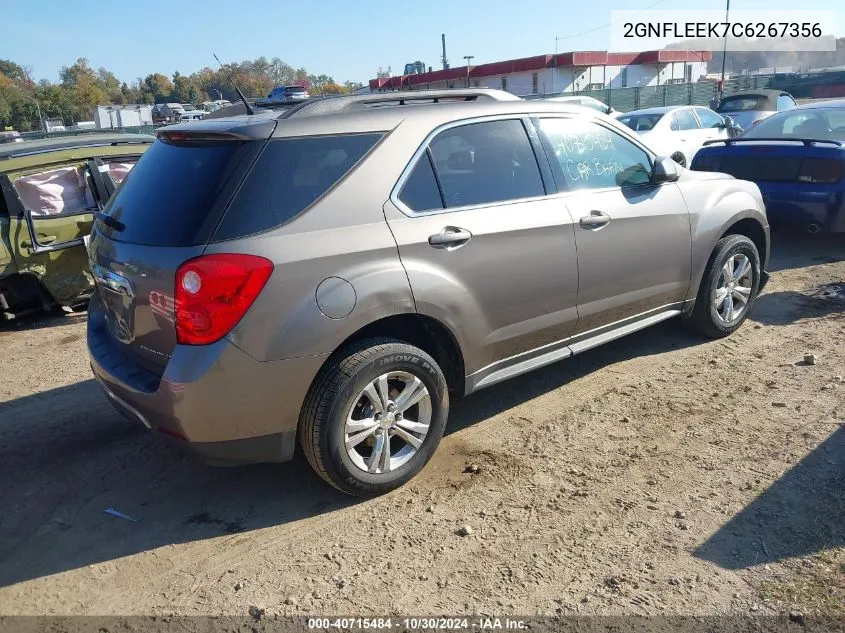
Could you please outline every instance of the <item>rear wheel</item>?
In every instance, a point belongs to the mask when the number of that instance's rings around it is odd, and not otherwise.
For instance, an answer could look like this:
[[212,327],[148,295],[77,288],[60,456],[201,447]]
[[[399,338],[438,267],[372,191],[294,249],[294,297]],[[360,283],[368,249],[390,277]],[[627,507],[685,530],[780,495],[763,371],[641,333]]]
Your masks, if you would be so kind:
[[711,338],[718,338],[726,336],[738,329],[747,317],[759,291],[761,272],[759,253],[753,241],[743,235],[728,235],[719,241],[713,251],[702,279],[694,308],[687,321],[691,328]]
[[422,469],[435,451],[445,428],[449,405],[447,385],[442,372],[433,358],[418,348],[393,339],[370,339],[343,350],[321,372],[308,394],[300,419],[300,442],[306,457],[316,472],[329,483],[344,492],[360,496],[372,496],[384,493],[403,485]]

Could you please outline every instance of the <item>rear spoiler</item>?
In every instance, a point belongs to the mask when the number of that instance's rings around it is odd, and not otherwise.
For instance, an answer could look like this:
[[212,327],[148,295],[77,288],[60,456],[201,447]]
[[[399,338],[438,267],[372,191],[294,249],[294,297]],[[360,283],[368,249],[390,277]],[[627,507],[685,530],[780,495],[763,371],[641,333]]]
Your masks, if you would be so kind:
[[803,143],[804,146],[809,147],[815,144],[824,144],[833,145],[837,147],[842,147],[845,143],[835,140],[786,138],[741,138],[706,140],[702,146],[708,146],[723,143],[727,146],[742,142],[784,142]]

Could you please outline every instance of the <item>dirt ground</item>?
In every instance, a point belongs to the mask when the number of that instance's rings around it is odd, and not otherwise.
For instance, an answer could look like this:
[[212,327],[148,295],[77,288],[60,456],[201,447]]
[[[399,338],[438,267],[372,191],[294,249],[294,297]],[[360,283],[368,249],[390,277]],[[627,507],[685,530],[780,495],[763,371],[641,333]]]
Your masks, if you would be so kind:
[[[469,397],[454,406],[448,434],[430,465],[409,486],[381,498],[361,502],[332,491],[312,474],[301,457],[289,464],[222,469],[207,467],[165,445],[114,413],[90,377],[84,342],[84,314],[46,319],[0,330],[0,614],[245,614],[255,605],[272,614],[611,614],[845,613],[845,294],[820,294],[845,280],[845,238],[775,238],[770,284],[744,327],[729,339],[705,342],[670,322]],[[134,522],[103,512],[109,507],[138,519]],[[816,354],[816,364],[803,363],[805,353]]]

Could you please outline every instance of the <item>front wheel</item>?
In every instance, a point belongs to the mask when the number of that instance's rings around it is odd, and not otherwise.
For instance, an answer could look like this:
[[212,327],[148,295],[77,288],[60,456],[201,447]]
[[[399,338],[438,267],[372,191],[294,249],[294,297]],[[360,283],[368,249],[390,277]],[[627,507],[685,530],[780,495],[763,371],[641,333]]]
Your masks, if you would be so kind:
[[419,348],[391,339],[370,339],[341,350],[319,374],[306,399],[300,419],[300,443],[310,464],[323,479],[343,492],[359,496],[375,496],[399,487],[411,479],[423,468],[434,452],[444,432],[449,407],[448,390],[443,373],[433,358]]
[[759,253],[753,241],[743,235],[727,235],[719,241],[713,251],[702,279],[694,308],[687,321],[691,328],[709,337],[720,338],[728,335],[738,329],[747,317],[759,291],[761,272]]

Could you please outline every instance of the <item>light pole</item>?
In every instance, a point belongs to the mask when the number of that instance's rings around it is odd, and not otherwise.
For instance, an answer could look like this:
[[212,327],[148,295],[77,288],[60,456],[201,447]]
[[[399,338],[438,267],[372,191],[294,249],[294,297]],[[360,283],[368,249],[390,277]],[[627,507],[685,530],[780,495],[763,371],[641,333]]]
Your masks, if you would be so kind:
[[462,57],[466,60],[467,65],[466,84],[466,88],[470,88],[470,63],[474,56],[470,55],[466,55]]
[[41,114],[40,105],[38,99],[34,99],[36,105],[39,122],[39,127],[43,132],[44,128],[44,124],[43,119]]
[[562,38],[555,35],[555,60],[553,68],[552,83],[552,94],[556,94],[556,87],[557,63],[558,47],[558,43]]
[[[725,70],[728,33],[726,30],[725,34],[725,38],[723,50],[723,56],[721,72],[721,79],[719,87],[719,101],[721,101],[724,92]],[[730,0],[726,0],[726,17],[725,22],[729,24],[729,12]]]

